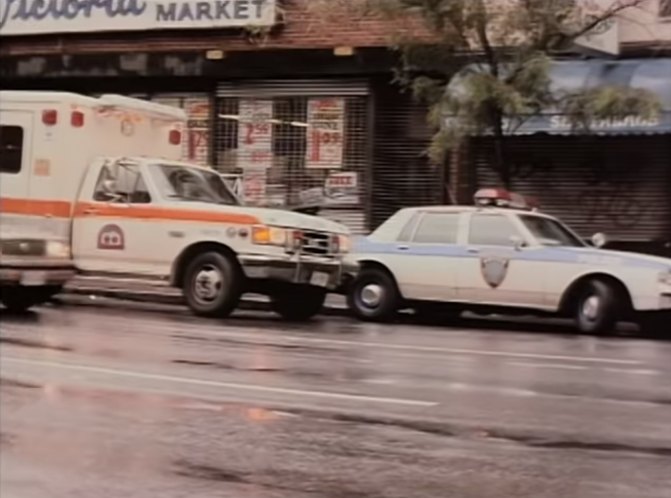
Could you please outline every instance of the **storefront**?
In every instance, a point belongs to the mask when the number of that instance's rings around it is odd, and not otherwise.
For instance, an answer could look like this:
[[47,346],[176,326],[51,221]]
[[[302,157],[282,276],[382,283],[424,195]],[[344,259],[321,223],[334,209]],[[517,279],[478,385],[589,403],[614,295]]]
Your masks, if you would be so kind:
[[[575,133],[564,116],[551,114],[534,117],[521,125],[512,136],[506,137],[506,158],[511,170],[511,189],[538,199],[543,210],[559,217],[576,229],[580,235],[588,237],[597,232],[607,233],[611,247],[636,250],[671,256],[671,59],[647,59],[641,60],[602,61],[598,60],[561,62],[551,71],[555,87],[565,89],[601,85],[622,85],[650,90],[659,98],[663,110],[657,118],[649,120],[633,117],[593,123],[589,133]],[[494,167],[492,138],[482,137],[471,141],[470,154],[473,188],[502,184]]]

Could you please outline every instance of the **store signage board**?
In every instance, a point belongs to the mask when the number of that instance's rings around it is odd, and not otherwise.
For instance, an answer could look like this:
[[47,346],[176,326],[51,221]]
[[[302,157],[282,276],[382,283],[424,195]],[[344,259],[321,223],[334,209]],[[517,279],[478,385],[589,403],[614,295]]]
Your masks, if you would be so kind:
[[277,0],[0,0],[0,36],[8,36],[62,33],[114,31],[139,31],[152,30],[263,27],[273,26],[276,22]]

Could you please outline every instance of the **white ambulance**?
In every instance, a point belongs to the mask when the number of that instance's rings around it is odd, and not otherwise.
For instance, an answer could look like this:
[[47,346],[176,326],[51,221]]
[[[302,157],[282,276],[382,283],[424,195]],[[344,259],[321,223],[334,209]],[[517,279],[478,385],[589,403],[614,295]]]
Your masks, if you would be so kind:
[[187,303],[196,314],[207,316],[225,316],[235,309],[243,292],[251,292],[269,295],[274,309],[286,319],[308,319],[320,311],[327,293],[356,272],[356,267],[344,267],[343,258],[349,247],[348,228],[328,220],[291,212],[241,206],[219,174],[208,168],[180,162],[182,134],[187,117],[181,109],[115,95],[93,98],[62,92],[1,91],[0,96],[1,153],[0,166],[0,216],[2,256],[0,278],[1,299],[6,308],[23,309],[44,301],[59,291],[75,270],[83,274],[163,280],[182,289]]

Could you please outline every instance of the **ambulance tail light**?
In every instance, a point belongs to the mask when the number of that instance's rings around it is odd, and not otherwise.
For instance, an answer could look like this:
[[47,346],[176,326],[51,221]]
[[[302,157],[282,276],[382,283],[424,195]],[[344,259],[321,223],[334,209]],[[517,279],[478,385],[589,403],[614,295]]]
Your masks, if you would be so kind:
[[172,145],[179,145],[181,144],[182,136],[181,132],[178,130],[172,129],[174,130],[170,130],[169,135],[169,143]]
[[71,126],[73,127],[80,128],[84,126],[85,118],[84,113],[80,111],[73,111],[71,114]]
[[53,126],[57,124],[58,120],[58,114],[57,110],[52,109],[42,110],[42,121],[44,125],[49,126]]
[[527,210],[531,211],[539,208],[539,203],[534,199],[525,197],[521,195],[498,188],[487,188],[477,191],[474,197],[476,206],[489,206],[516,209]]

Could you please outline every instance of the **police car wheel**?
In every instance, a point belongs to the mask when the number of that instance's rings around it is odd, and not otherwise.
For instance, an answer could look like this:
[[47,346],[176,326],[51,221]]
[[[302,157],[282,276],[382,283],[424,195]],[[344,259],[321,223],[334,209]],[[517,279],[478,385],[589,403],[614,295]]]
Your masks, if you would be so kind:
[[362,271],[353,283],[347,297],[348,306],[355,316],[361,320],[383,322],[392,319],[397,311],[400,298],[399,292],[393,279],[387,272],[377,269],[367,269]]
[[618,301],[616,289],[604,282],[597,280],[592,280],[585,285],[577,302],[576,315],[576,321],[578,329],[582,332],[599,334],[608,333],[614,330],[617,320]]
[[241,294],[241,283],[242,279],[238,267],[227,257],[217,252],[207,252],[195,257],[186,270],[183,288],[184,297],[190,309],[199,316],[214,317],[227,317],[238,305]]
[[305,321],[309,320],[319,313],[322,309],[326,298],[326,290],[311,286],[293,286],[271,295],[271,308],[284,319],[290,321]]

